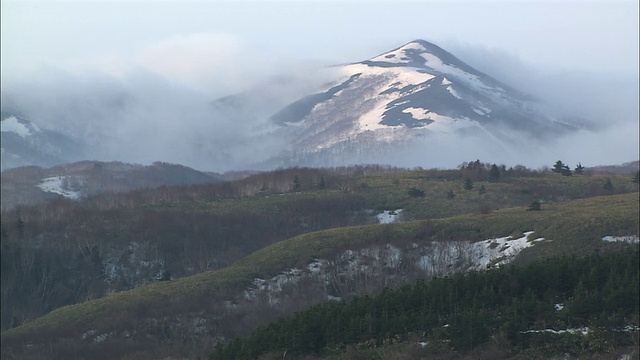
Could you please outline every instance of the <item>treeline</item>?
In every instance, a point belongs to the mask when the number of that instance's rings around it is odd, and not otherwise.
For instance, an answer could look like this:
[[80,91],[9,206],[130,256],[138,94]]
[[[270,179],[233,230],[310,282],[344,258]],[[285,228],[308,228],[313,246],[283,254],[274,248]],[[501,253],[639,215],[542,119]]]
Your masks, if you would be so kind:
[[[460,353],[469,352],[500,334],[515,354],[537,348],[548,352],[547,356],[566,353],[577,356],[601,352],[609,352],[617,347],[638,345],[639,283],[639,251],[612,252],[580,258],[565,257],[532,263],[524,267],[510,267],[484,272],[435,279],[429,283],[419,282],[414,285],[386,290],[374,297],[365,296],[342,302],[317,305],[258,329],[249,338],[233,340],[225,346],[219,346],[209,359],[254,359],[266,353],[281,357],[307,354],[326,355],[336,350],[343,351],[354,344],[363,344],[370,347],[380,346],[397,340],[417,337],[425,344],[449,348]],[[566,334],[560,335],[547,331],[534,331],[549,329],[562,330],[589,327],[587,336]]]

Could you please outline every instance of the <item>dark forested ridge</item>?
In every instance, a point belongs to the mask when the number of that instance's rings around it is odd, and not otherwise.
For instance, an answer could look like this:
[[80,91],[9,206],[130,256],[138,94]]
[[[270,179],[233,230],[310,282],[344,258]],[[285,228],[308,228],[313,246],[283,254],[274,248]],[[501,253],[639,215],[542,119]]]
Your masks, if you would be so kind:
[[[338,268],[334,255],[371,246],[410,249],[413,243],[476,241],[534,231],[535,236],[553,240],[519,255],[514,261],[518,263],[560,254],[585,254],[621,245],[602,241],[602,236],[638,236],[638,186],[632,176],[576,174],[568,176],[548,171],[535,171],[521,167],[507,167],[473,161],[455,170],[411,170],[377,166],[324,169],[293,168],[255,174],[230,182],[139,190],[129,193],[98,194],[78,201],[62,199],[2,211],[2,322],[3,358],[53,358],[122,359],[135,352],[154,358],[207,356],[216,344],[226,342],[229,337],[247,335],[258,325],[333,296],[374,293],[387,284],[403,284],[422,275],[409,261],[377,278],[370,273],[359,279],[349,279],[334,272],[330,288],[313,288],[311,281],[289,290],[305,297],[286,300],[292,294],[282,292],[283,303],[273,307],[268,299],[247,300],[242,292],[255,287],[255,278],[268,279],[322,257]],[[379,224],[378,215],[394,213],[399,224]],[[537,211],[529,211],[533,202],[539,204]],[[118,354],[104,350],[118,348]]]
[[220,346],[209,359],[254,359],[268,352],[274,358],[284,355],[288,358],[309,354],[322,357],[346,352],[349,347],[357,344],[362,353],[389,343],[412,340],[423,344],[413,355],[423,358],[436,358],[439,353],[465,354],[499,336],[507,348],[496,349],[495,355],[509,355],[526,354],[539,356],[568,355],[579,357],[596,353],[612,353],[618,349],[638,345],[639,285],[639,252],[631,250],[582,257],[564,257],[535,262],[523,267],[508,267],[481,273],[473,272],[386,290],[376,296],[357,297],[349,301],[317,305],[258,329],[247,338],[234,340],[228,346]]

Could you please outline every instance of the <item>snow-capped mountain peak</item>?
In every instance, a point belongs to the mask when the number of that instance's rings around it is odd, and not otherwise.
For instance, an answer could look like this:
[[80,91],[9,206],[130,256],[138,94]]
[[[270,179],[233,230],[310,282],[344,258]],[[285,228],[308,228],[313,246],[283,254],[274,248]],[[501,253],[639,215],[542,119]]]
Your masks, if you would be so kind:
[[1,129],[1,169],[30,165],[49,166],[68,162],[82,156],[82,146],[75,140],[64,134],[41,128],[29,120],[15,114],[2,112],[0,125]]
[[5,118],[3,117],[0,123],[1,132],[12,132],[23,138],[33,135],[42,131],[40,128],[34,124],[22,118],[18,117],[14,115],[11,115]]
[[[538,105],[531,97],[500,82],[468,65],[440,47],[424,40],[415,40],[400,47],[367,60],[341,66],[342,77],[336,80],[333,87],[305,97],[285,107],[270,118],[273,122],[286,128],[292,136],[293,157],[331,159],[327,166],[344,161],[332,161],[347,151],[369,155],[384,148],[396,149],[401,145],[441,134],[456,142],[463,136],[472,136],[502,152],[515,146],[523,135],[532,138],[543,138],[551,132],[556,133],[561,130],[559,123],[538,110]],[[358,157],[350,162],[366,161]]]

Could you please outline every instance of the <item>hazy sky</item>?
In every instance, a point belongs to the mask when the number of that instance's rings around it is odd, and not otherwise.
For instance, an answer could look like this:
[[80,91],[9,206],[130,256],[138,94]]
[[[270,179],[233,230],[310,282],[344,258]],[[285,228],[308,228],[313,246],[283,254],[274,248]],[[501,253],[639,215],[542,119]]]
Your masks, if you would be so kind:
[[[256,125],[211,115],[209,105],[212,99],[259,88],[264,102],[273,109],[263,110],[264,117],[327,81],[318,68],[365,60],[419,38],[434,42],[479,70],[552,104],[557,110],[597,124],[597,129],[562,142],[524,165],[551,164],[560,158],[589,165],[619,163],[638,159],[638,58],[639,48],[638,1],[402,1],[383,0],[373,1],[153,1],[63,1],[1,0],[1,35],[2,107],[31,118],[38,125],[102,144],[100,159],[147,163],[158,160],[174,162],[204,169],[216,169],[209,155],[238,142],[243,149],[233,153],[245,163],[260,153],[267,153],[261,143],[254,150],[237,141],[236,135],[248,132]],[[475,159],[474,149],[456,155],[463,160]]]
[[461,48],[495,51],[539,68],[584,70],[618,74],[638,74],[638,1],[430,1],[144,1],[50,1],[2,0],[2,80],[25,76],[36,76],[43,68],[76,71],[101,71],[121,75],[134,68],[142,68],[209,91],[218,90],[219,83],[236,79],[239,73],[257,77],[267,69],[302,60],[330,64],[364,60],[418,38],[434,42],[454,53]]

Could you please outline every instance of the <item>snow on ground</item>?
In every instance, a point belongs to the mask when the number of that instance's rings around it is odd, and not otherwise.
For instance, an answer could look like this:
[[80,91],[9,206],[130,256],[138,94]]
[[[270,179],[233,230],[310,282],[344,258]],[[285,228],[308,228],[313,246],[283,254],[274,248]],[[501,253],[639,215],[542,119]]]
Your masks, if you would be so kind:
[[457,67],[443,63],[441,59],[434,55],[429,53],[424,53],[420,55],[425,59],[425,65],[435,70],[455,77],[473,87],[479,90],[488,90],[492,92],[505,90],[488,86],[481,81],[478,76],[469,73]]
[[523,250],[534,245],[534,243],[539,242],[544,240],[544,238],[538,238],[534,240],[528,240],[529,235],[534,231],[524,232],[523,236],[517,239],[511,239],[511,237],[505,237],[477,242],[473,244],[480,256],[477,260],[477,263],[480,269],[487,268],[494,260],[501,259],[493,264],[493,268],[506,264],[512,260]]
[[529,330],[521,332],[522,333],[550,333],[557,334],[568,333],[572,334],[581,333],[582,335],[586,335],[590,332],[588,327],[584,327],[582,328],[573,328],[557,330],[551,329],[533,330]]
[[[409,264],[423,271],[427,277],[450,275],[455,273],[499,267],[510,262],[523,250],[545,239],[528,240],[529,235],[534,232],[525,232],[521,238],[504,237],[476,242],[464,241],[429,241],[413,244],[407,248],[402,248],[389,244],[381,246],[373,246],[358,250],[348,249],[332,259],[317,259],[301,269],[293,268],[285,271],[269,279],[255,278],[252,286],[245,290],[244,297],[248,300],[263,298],[267,300],[269,304],[274,305],[280,303],[280,293],[288,286],[298,284],[302,278],[311,278],[322,282],[327,288],[331,288],[337,279],[356,279],[364,277],[379,277],[390,276],[387,280],[394,278],[388,274],[397,272],[400,267]],[[397,215],[393,215],[390,210],[378,215],[380,223],[390,221],[402,211],[399,209],[394,211]],[[558,304],[556,308],[563,305]]]
[[382,224],[386,224],[391,223],[398,222],[400,217],[403,210],[401,209],[397,209],[395,210],[386,210],[381,213],[377,214],[376,217],[379,223]]
[[421,120],[428,119],[428,115],[430,111],[427,109],[410,107],[409,108],[403,109],[402,112],[411,114],[412,118],[416,120]]
[[[520,333],[546,333],[561,334],[566,333],[587,335],[591,330],[587,327],[580,328],[572,328],[556,330],[551,328],[536,330],[531,330],[523,331]],[[619,332],[638,332],[640,329],[638,326],[632,325],[627,325],[622,328],[615,328],[611,330]]]
[[454,97],[458,99],[462,99],[462,97],[451,87],[453,86],[447,86],[447,88],[446,88]]
[[40,132],[40,129],[34,125],[28,126],[20,121],[14,116],[10,116],[7,118],[2,120],[0,124],[2,132],[13,132],[24,138],[31,135],[36,132]]
[[37,186],[45,192],[49,192],[58,194],[63,196],[67,198],[75,199],[79,199],[82,193],[78,192],[64,189],[63,183],[66,177],[62,176],[55,176],[43,179],[42,178],[42,182]]
[[629,235],[631,236],[606,236],[602,238],[603,241],[614,242],[623,242],[631,244],[637,244],[640,242],[640,238],[638,236],[634,235]]
[[376,57],[370,60],[375,61],[393,63],[403,64],[409,62],[411,59],[405,55],[405,50],[413,50],[426,51],[426,49],[420,44],[416,42],[412,42],[400,48],[390,52],[385,53]]
[[391,84],[396,88],[400,88],[409,85],[413,85],[423,83],[435,77],[435,75],[430,74],[421,69],[412,67],[405,67],[401,68],[373,66],[360,63],[346,65],[342,69],[348,77],[359,73],[366,76],[387,75],[395,81]]
[[374,108],[370,111],[361,116],[358,120],[358,126],[360,131],[365,131],[370,130],[372,131],[381,129],[398,128],[402,127],[401,125],[395,126],[389,126],[380,124],[383,118],[383,114],[388,110],[387,105],[392,101],[398,98],[397,92],[396,94],[388,94],[380,95],[378,100]]

